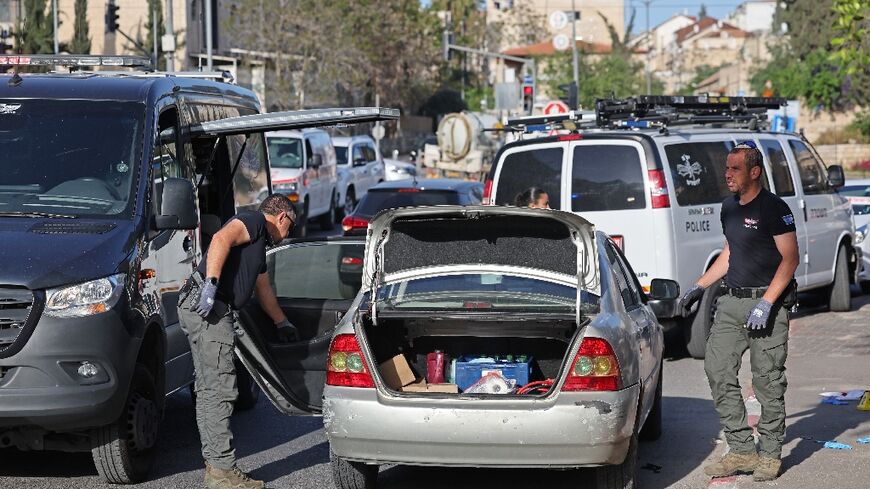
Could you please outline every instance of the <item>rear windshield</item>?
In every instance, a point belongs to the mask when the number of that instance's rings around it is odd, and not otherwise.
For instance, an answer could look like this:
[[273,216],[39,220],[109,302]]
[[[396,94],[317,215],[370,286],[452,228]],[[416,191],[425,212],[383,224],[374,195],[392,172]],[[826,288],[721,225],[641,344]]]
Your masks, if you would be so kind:
[[643,178],[643,167],[637,149],[631,146],[613,145],[578,145],[573,151],[571,205],[573,211],[596,211],[642,209],[646,207],[645,190]]
[[75,216],[128,216],[132,213],[139,163],[141,158],[145,108],[140,103],[67,100],[0,100],[0,153],[2,160],[0,175],[0,213],[45,213]]
[[315,243],[300,245],[293,245],[278,249],[268,255],[267,264],[270,281],[278,298],[333,300],[349,300],[354,298],[361,285],[364,245],[360,242],[352,243]]
[[[399,309],[485,311],[576,313],[577,289],[569,286],[530,278],[494,273],[488,274],[466,274],[448,275],[397,282],[380,288],[378,292],[378,300],[388,308]],[[581,297],[581,312],[588,314],[598,311],[599,297],[584,291]]]
[[457,191],[438,191],[434,190],[416,191],[408,191],[414,189],[402,189],[392,190],[370,190],[359,203],[354,213],[363,216],[373,216],[383,209],[417,206],[450,205],[457,205],[461,203]]
[[517,195],[532,186],[543,189],[548,195],[551,208],[560,208],[561,196],[561,177],[562,171],[563,149],[559,147],[534,149],[512,153],[506,156],[502,162],[496,188],[495,205],[514,205]]
[[727,155],[734,145],[732,141],[721,141],[717,142],[699,142],[672,144],[665,146],[666,157],[670,165],[670,170],[677,202],[681,206],[690,206],[719,203],[732,194],[727,187],[725,179],[725,167]]
[[272,168],[288,168],[295,169],[302,168],[303,164],[303,154],[302,139],[283,137],[267,137],[270,163]]

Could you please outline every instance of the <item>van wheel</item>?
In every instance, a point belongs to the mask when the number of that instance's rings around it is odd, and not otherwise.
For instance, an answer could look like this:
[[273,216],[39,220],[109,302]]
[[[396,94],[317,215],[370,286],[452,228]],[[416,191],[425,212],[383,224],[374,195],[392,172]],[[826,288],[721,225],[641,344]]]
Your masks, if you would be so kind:
[[338,489],[372,489],[376,487],[379,468],[377,465],[369,465],[358,462],[351,462],[337,457],[334,453],[330,452],[330,457],[332,476],[334,484]]
[[639,439],[643,441],[653,441],[659,439],[662,433],[662,411],[663,367],[660,361],[660,370],[654,399],[652,408],[639,434]]
[[153,376],[143,364],[136,364],[125,408],[118,420],[110,425],[91,430],[92,457],[99,475],[109,483],[124,484],[135,483],[144,480],[152,465],[155,454],[155,446],[159,429],[160,415],[157,398],[158,394]]
[[355,206],[355,193],[352,187],[347,189],[342,207],[338,210],[336,220],[338,222],[340,222],[342,218],[352,214]]
[[595,469],[596,487],[599,489],[634,489],[637,458],[637,453],[638,437],[636,431],[632,435],[627,455],[625,459],[621,464],[604,466]]
[[335,226],[336,203],[337,197],[334,190],[330,198],[330,207],[328,212],[318,218],[318,223],[321,229],[327,231],[332,230]]
[[851,310],[851,305],[850,288],[848,274],[847,253],[845,247],[841,246],[838,251],[836,265],[833,282],[829,289],[828,305],[831,311],[841,312]]
[[239,411],[249,410],[255,407],[258,401],[260,393],[260,388],[253,379],[251,375],[241,362],[235,358],[235,366],[237,377],[237,388],[239,393],[235,403],[235,409]]
[[703,359],[705,355],[706,343],[710,331],[715,317],[717,301],[724,293],[723,287],[720,286],[721,282],[718,282],[706,290],[699,303],[697,311],[690,323],[684,325],[683,329],[686,341],[686,347],[691,357],[698,359]]
[[292,232],[292,237],[302,238],[307,236],[308,218],[308,200],[306,199],[302,207],[301,213],[297,215],[297,219],[296,223]]

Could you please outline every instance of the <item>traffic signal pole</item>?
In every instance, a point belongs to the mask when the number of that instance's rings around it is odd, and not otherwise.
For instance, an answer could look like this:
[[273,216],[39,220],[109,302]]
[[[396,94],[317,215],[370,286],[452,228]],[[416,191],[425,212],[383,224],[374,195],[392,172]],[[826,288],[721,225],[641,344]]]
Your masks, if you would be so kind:
[[578,52],[576,42],[576,23],[577,13],[574,0],[572,0],[571,7],[571,14],[572,36],[571,43],[572,49],[573,71],[573,81],[579,92],[579,67]]
[[[481,56],[499,59],[521,63],[528,68],[532,76],[532,81],[533,93],[537,93],[536,61],[532,58],[526,58],[501,54],[467,47],[459,45],[444,42],[444,59],[448,61],[450,49],[451,50],[467,53],[476,54]],[[446,33],[444,37],[445,42],[448,38]]]

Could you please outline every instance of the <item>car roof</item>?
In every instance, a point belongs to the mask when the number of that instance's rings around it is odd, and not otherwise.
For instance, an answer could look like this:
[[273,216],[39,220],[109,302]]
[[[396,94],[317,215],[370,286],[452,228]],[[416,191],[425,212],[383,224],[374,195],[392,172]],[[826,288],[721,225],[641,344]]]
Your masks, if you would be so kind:
[[354,136],[341,136],[333,137],[332,140],[334,146],[344,147],[348,146],[354,142],[361,141],[369,142],[373,142],[373,139],[371,137],[364,135],[358,135]]
[[247,104],[259,110],[259,102],[252,91],[232,84],[201,78],[176,77],[168,73],[163,76],[159,73],[121,72],[89,73],[20,73],[21,83],[10,85],[12,73],[0,74],[0,98],[7,99],[37,98],[42,99],[95,100],[137,102],[145,103],[156,100],[168,94],[180,91],[210,95],[243,101]]
[[483,185],[479,182],[456,179],[403,179],[405,180],[384,181],[371,188],[370,191],[375,190],[396,190],[406,188],[416,188],[422,191],[430,190],[441,191],[447,190],[452,191],[462,190],[472,186]]

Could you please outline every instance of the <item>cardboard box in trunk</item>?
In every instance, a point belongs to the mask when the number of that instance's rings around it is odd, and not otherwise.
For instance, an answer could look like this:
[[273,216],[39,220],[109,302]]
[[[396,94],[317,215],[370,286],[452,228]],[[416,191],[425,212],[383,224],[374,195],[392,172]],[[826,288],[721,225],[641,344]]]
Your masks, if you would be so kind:
[[401,392],[422,392],[445,393],[459,393],[458,386],[455,384],[446,383],[428,384],[424,378],[418,381],[402,387]]
[[379,371],[382,378],[389,388],[399,390],[403,387],[416,381],[416,377],[403,354],[399,354],[379,365]]

